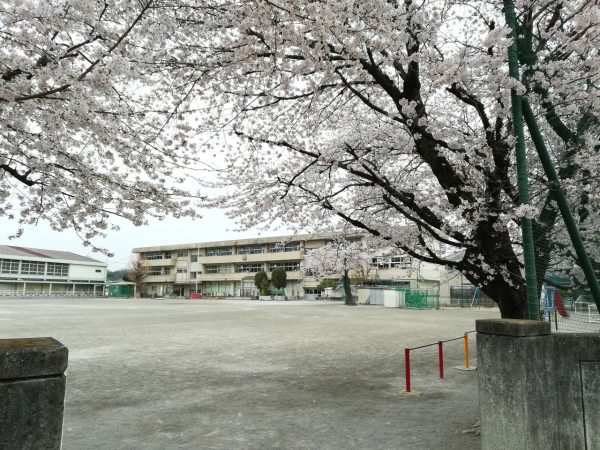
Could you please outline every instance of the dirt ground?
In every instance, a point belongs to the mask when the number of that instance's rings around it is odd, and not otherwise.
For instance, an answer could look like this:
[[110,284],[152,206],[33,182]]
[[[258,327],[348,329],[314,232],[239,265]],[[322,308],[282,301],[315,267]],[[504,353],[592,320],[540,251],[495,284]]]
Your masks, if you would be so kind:
[[38,299],[32,300],[0,299],[0,338],[53,336],[70,349],[63,442],[63,450],[110,449],[480,449],[480,437],[462,433],[478,419],[477,373],[452,369],[462,364],[462,340],[445,344],[446,377],[438,379],[436,346],[412,352],[413,395],[404,394],[404,348],[461,336],[464,331],[472,330],[476,319],[500,316],[496,309],[444,309],[436,311],[399,310],[372,306],[349,307],[333,302],[263,302],[238,300],[206,301],[174,300]]

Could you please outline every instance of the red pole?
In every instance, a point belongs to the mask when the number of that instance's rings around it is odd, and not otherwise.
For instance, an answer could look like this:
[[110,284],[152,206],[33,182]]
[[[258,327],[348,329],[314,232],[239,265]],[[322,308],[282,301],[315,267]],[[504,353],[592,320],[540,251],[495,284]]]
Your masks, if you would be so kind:
[[443,354],[443,341],[438,341],[438,346],[439,362],[439,366],[440,378],[444,378],[444,373]]
[[411,391],[410,380],[410,348],[405,348],[405,372],[406,388],[406,392],[410,392]]

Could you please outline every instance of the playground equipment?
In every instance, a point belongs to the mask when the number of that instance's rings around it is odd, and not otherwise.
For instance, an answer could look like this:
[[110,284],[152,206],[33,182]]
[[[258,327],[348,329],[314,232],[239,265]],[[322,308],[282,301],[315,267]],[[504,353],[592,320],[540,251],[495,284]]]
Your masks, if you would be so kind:
[[465,367],[459,369],[464,370],[475,370],[469,367],[469,351],[468,334],[476,332],[474,330],[465,332],[463,336],[461,337],[438,341],[433,343],[423,345],[409,348],[405,348],[404,352],[405,358],[405,379],[406,393],[411,392],[411,379],[410,356],[411,351],[434,346],[438,346],[438,360],[439,378],[444,379],[444,367],[443,344],[449,342],[460,340],[464,341],[463,347],[464,353],[464,358]]
[[550,322],[554,321],[556,330],[558,330],[558,314],[563,317],[568,318],[569,314],[565,307],[559,292],[555,287],[544,285],[543,288],[544,295],[543,306],[543,319]]

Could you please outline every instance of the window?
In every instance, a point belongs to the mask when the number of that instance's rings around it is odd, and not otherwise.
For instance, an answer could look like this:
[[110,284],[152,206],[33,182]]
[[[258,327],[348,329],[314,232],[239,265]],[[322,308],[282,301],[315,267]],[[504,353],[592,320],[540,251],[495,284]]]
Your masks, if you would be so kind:
[[177,273],[187,273],[187,269],[183,268],[178,268],[177,271]]
[[190,279],[196,279],[197,276],[197,272],[190,272]]
[[304,293],[307,295],[320,295],[321,291],[315,288],[304,288]]
[[310,268],[307,268],[309,269],[305,269],[305,275],[310,277],[314,277],[316,275],[316,271],[314,269]]
[[374,267],[376,267],[380,269],[388,269],[390,265],[389,258],[379,257],[375,257],[377,258],[372,258],[370,265]]
[[52,276],[59,276],[64,277],[68,276],[68,270],[69,266],[68,264],[56,263],[48,263],[47,266],[47,275]]
[[170,251],[164,253],[164,258],[166,259],[170,259],[172,254]]
[[207,256],[223,256],[232,255],[232,248],[230,247],[221,247],[217,248],[213,248],[207,249]]
[[278,243],[270,245],[269,250],[269,252],[284,252],[299,251],[300,249],[300,244],[296,242],[294,243]]
[[177,257],[187,257],[188,255],[188,251],[182,250],[181,250],[177,252]]
[[204,265],[205,271],[205,273],[210,274],[216,274],[231,273],[231,268],[227,267],[228,266],[210,265],[206,265],[205,267]]
[[190,258],[191,258],[191,262],[197,262],[198,260],[198,255],[191,255]]
[[100,273],[103,271],[101,269],[97,269],[96,268],[95,273]]
[[19,270],[19,260],[0,259],[0,271],[1,273],[10,274],[18,274]]
[[269,271],[273,271],[275,268],[279,267],[283,267],[286,272],[299,271],[300,269],[300,263],[298,262],[278,262],[276,263],[270,263],[269,266]]
[[149,252],[144,254],[144,259],[149,260],[156,260],[163,259],[163,255],[162,252]]
[[238,273],[254,273],[259,272],[263,270],[263,265],[260,263],[257,263],[253,264],[239,264],[235,266],[235,272]]
[[21,264],[21,274],[38,275],[45,275],[45,262],[35,262],[23,261]]
[[398,257],[392,257],[391,260],[391,267],[396,268],[405,269],[409,269],[411,266],[412,258],[408,256],[402,256]]
[[158,266],[156,267],[149,267],[148,271],[148,275],[150,276],[165,275],[169,275],[170,273],[170,268],[168,267],[164,267]]
[[237,254],[258,254],[263,253],[263,249],[261,245],[253,245],[249,246],[242,246],[237,248]]
[[162,267],[150,267],[148,273],[149,276],[154,276],[163,274],[162,273]]

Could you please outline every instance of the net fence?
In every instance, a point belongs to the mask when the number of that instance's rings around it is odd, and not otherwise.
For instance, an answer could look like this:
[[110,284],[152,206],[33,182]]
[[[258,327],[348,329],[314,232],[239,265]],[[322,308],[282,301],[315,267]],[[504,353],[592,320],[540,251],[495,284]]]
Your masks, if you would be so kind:
[[[555,206],[549,200],[544,206],[537,221],[534,221],[534,235],[535,259],[540,319],[551,323],[553,332],[580,333],[600,333],[600,315],[587,280],[563,219],[558,211],[552,211]],[[577,220],[582,241],[593,264],[595,274],[598,278],[599,267],[595,260],[594,249],[598,244],[598,233],[591,228],[586,219],[580,200],[576,195],[570,198],[571,208]]]
[[542,320],[550,322],[552,331],[554,332],[577,333],[596,333],[600,332],[600,315],[597,307],[591,296],[581,292],[571,290],[561,289],[551,286],[544,286],[540,303],[540,313]]
[[395,290],[399,292],[404,292],[404,302],[399,304],[401,308],[416,309],[440,309],[440,296],[438,291],[423,289],[413,289],[400,287]]

